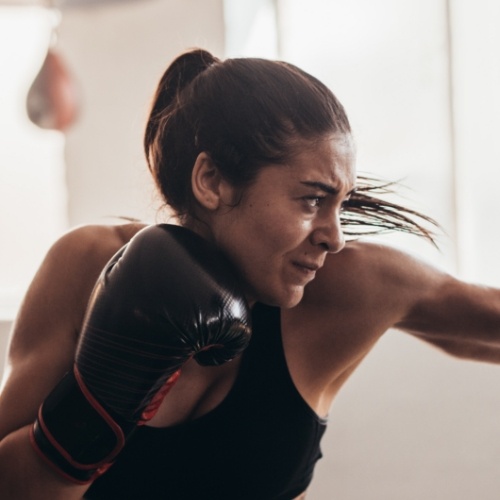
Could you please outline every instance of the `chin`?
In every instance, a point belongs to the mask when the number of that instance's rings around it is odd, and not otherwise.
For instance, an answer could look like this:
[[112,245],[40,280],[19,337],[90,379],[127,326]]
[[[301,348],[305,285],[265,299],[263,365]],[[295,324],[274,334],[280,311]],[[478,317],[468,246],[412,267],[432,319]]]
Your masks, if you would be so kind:
[[287,301],[287,302],[280,305],[281,308],[286,309],[290,309],[297,306],[300,302],[302,299],[303,295],[302,294],[299,298],[295,298],[292,300]]
[[248,291],[247,298],[251,304],[258,302],[271,306],[286,309],[292,308],[298,305],[302,299],[304,294],[304,286],[282,286],[280,287],[271,285],[265,288],[261,287],[254,287]]
[[268,296],[260,302],[277,307],[284,309],[289,309],[294,307],[299,304],[303,297],[303,289],[301,286],[300,290],[294,290],[287,293],[283,293],[277,294],[273,296]]

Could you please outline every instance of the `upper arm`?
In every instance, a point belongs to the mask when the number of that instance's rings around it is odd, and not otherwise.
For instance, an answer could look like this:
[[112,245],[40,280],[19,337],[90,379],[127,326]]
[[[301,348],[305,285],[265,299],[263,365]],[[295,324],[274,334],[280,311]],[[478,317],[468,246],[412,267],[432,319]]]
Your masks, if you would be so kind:
[[[324,311],[324,315],[335,314],[335,322],[349,321],[374,331],[373,335],[380,335],[388,329],[396,326],[405,327],[411,322],[415,323],[418,315],[427,315],[442,297],[442,291],[451,280],[450,276],[429,264],[395,248],[389,246],[367,242],[354,242],[349,244],[338,254],[329,256],[323,269],[307,290],[306,299],[310,303],[314,303]],[[421,326],[431,327],[430,317],[428,321],[421,321]],[[423,307],[418,311],[419,305]]]
[[0,398],[0,439],[12,431],[32,422],[42,401],[63,375],[72,366],[79,330],[83,317],[87,301],[100,270],[109,256],[109,252],[97,251],[98,246],[95,231],[87,227],[78,229],[66,234],[54,244],[45,257],[26,294],[12,330],[8,349],[7,366],[4,376]]
[[[321,315],[324,321],[334,329],[342,330],[345,341],[358,356],[366,353],[386,330],[394,328],[410,333],[453,354],[478,358],[478,346],[483,344],[489,351],[500,348],[500,290],[476,285],[459,280],[428,263],[409,254],[388,246],[363,242],[348,244],[346,249],[328,259],[325,269],[312,284],[306,298]],[[332,346],[335,336],[332,332],[331,337]]]

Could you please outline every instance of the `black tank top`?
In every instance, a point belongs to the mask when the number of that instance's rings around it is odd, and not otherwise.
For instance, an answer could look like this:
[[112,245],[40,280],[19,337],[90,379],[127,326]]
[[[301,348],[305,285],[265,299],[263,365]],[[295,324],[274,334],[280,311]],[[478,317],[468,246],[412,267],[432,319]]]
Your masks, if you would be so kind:
[[326,427],[326,421],[318,417],[302,398],[295,387],[288,372],[281,339],[280,309],[257,304],[252,312],[253,333],[251,342],[244,354],[235,383],[226,398],[213,410],[197,419],[166,428],[142,427],[138,428],[112,467],[90,487],[85,497],[89,499],[124,500],[155,499],[178,500],[290,500],[306,490],[312,478],[315,464],[321,456],[320,441]]

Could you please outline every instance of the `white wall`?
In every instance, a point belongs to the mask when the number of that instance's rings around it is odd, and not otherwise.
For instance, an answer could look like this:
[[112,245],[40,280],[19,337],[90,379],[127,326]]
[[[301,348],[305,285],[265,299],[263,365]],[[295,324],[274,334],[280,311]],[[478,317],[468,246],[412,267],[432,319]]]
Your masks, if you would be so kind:
[[0,321],[12,319],[29,282],[50,244],[65,230],[76,225],[90,223],[117,223],[117,216],[128,216],[153,221],[160,203],[155,197],[142,150],[143,130],[150,100],[160,76],[171,60],[180,52],[194,46],[203,46],[222,56],[224,48],[224,24],[222,0],[129,0],[110,2],[71,2],[80,6],[63,8],[55,49],[61,56],[78,88],[80,111],[77,121],[64,135],[58,132],[40,129],[28,120],[26,112],[26,95],[45,57],[49,42],[53,17],[47,9],[35,8],[36,0],[25,2],[30,5],[11,8],[9,0],[0,0],[0,39],[3,43],[0,60],[7,70],[2,82],[0,125],[0,229],[11,244],[0,245]]
[[[154,194],[142,152],[142,134],[149,102],[158,80],[170,61],[180,52],[194,46],[202,46],[222,57],[224,48],[223,0],[139,0],[64,9],[56,48],[76,80],[81,98],[81,113],[76,123],[67,133],[65,150],[66,162],[67,214],[59,214],[69,227],[87,223],[117,223],[115,216],[129,216],[153,221],[160,205]],[[3,371],[11,317],[22,294],[16,290],[16,295],[4,297],[1,293],[0,314],[0,375]],[[41,239],[37,232],[45,221],[37,221],[41,214],[49,214],[47,210],[36,211],[37,201],[24,183],[8,188],[30,211],[30,238]],[[19,243],[12,256],[8,254],[9,259],[16,257],[21,264],[12,266],[19,271],[34,273],[36,261],[41,260],[48,244],[46,232],[41,235],[45,244],[39,246],[40,255],[30,258],[28,267],[22,264],[24,252],[31,249],[14,236],[8,245]],[[47,154],[47,149],[38,148],[41,136],[55,133],[38,130],[31,124],[30,133],[23,144],[4,144],[19,153],[35,150],[41,155]],[[25,94],[31,82],[22,82],[17,94],[7,96],[6,103],[16,107],[18,113],[25,114]],[[26,47],[17,39],[8,40],[12,47],[20,45],[19,57],[38,50],[41,64],[45,54],[46,41],[41,34],[38,47]],[[5,208],[0,217],[11,217],[18,230],[22,231],[23,220]],[[46,182],[41,182],[30,188],[48,199],[46,205],[53,201],[46,192]],[[19,25],[23,28],[40,30],[44,28],[30,18]],[[26,286],[30,276],[12,281]],[[52,219],[45,222],[51,226],[58,222],[62,232],[65,225]],[[38,168],[34,174],[42,177],[46,170]],[[13,162],[0,168],[15,168]],[[63,211],[62,203],[57,199],[59,210]],[[7,259],[4,252],[0,251],[0,257]]]
[[500,44],[500,3],[495,0],[456,0],[451,3],[451,17],[453,25],[453,81],[455,128],[455,144],[456,164],[459,181],[457,211],[460,222],[459,245],[461,252],[461,273],[468,279],[479,280],[484,283],[498,286],[500,282],[500,267],[497,262],[500,251],[500,226],[498,222],[500,211],[498,201],[498,186],[500,182],[500,143],[498,139],[500,128],[500,60],[498,55]]
[[27,95],[46,55],[52,27],[56,18],[50,10],[33,7],[7,7],[0,2],[0,231],[4,240],[0,246],[0,321],[12,318],[30,280],[38,266],[43,253],[67,226],[64,151],[64,137],[62,133],[37,127],[28,119],[27,106]]
[[[498,367],[455,361],[409,337],[391,331],[349,381],[332,410],[330,426],[323,444],[324,457],[321,461],[309,497],[313,500],[471,500],[497,500],[500,483],[500,459]],[[179,51],[197,44],[224,55],[222,0],[141,0],[113,6],[66,10],[60,34],[60,48],[81,87],[82,115],[68,135],[66,151],[70,225],[92,222],[116,222],[108,216],[123,215],[154,219],[157,207],[143,157],[141,139],[149,99],[165,66]],[[322,11],[309,0],[300,21],[316,26],[316,38],[305,37],[303,30],[289,34],[306,49],[301,57],[288,52],[283,53],[328,82],[347,106],[358,137],[361,159],[375,171],[404,178],[406,166],[424,164],[430,169],[409,176],[416,193],[408,193],[454,232],[450,188],[451,148],[448,112],[443,1],[425,0],[394,1],[406,14],[400,18],[389,2],[369,1],[348,26],[342,19],[336,21],[351,30],[351,38],[335,39],[334,19],[323,38],[315,22]],[[494,59],[499,13],[485,8],[493,3],[481,0],[482,9],[476,9],[477,1],[453,1],[462,44],[455,68],[458,114],[473,109],[478,123],[498,105],[480,93],[484,85],[498,88]],[[481,178],[470,172],[473,217],[464,230],[477,239],[492,227],[484,223],[494,204],[496,183],[479,182],[489,175],[495,156],[485,148],[496,132],[495,121],[485,137],[464,118],[459,129],[461,165],[475,163],[476,153],[481,150]],[[472,247],[479,248],[479,254],[465,254],[465,261],[483,265],[471,278],[492,279],[492,266],[496,269],[497,241],[490,246],[474,240]],[[452,269],[457,258],[452,242],[445,239],[443,255],[422,250],[428,257]],[[367,39],[367,52],[354,54],[362,20],[374,36]],[[378,24],[366,15],[369,8],[378,8],[385,22]],[[319,46],[333,50],[328,59],[314,61]],[[471,34],[481,11],[490,23]],[[0,353],[6,338],[6,327],[0,323]],[[357,2],[345,0],[325,4],[349,7]],[[388,117],[381,112],[396,103]],[[390,164],[402,169],[382,172]],[[410,92],[412,82],[422,85]],[[411,248],[414,239],[401,243]],[[482,97],[480,109],[475,107],[478,97]],[[430,145],[437,153],[425,154]],[[385,37],[386,47],[375,36]]]
[[[282,57],[307,69],[327,83],[347,108],[359,147],[358,168],[391,179],[400,179],[411,188],[403,193],[416,207],[438,219],[448,233],[440,238],[441,253],[411,237],[390,238],[394,243],[468,279],[499,285],[499,212],[498,197],[500,150],[498,146],[500,66],[498,58],[500,6],[496,0],[459,0],[451,2],[452,48],[450,52],[446,0],[308,0],[279,0]],[[391,331],[385,336],[344,387],[331,411],[329,428],[323,442],[324,457],[319,464],[310,497],[315,500],[443,500],[498,500],[500,463],[500,393],[496,388],[500,375],[499,367],[455,360],[402,333]],[[450,81],[450,56],[454,73]]]
[[81,88],[82,110],[78,123],[68,132],[66,150],[70,225],[94,222],[102,223],[113,222],[112,216],[130,216],[153,221],[159,202],[154,197],[142,150],[142,136],[149,103],[158,81],[170,61],[181,52],[191,47],[201,46],[221,56],[224,48],[224,29],[222,0],[141,0],[133,2],[113,3],[100,7],[65,9],[60,32],[60,49]]

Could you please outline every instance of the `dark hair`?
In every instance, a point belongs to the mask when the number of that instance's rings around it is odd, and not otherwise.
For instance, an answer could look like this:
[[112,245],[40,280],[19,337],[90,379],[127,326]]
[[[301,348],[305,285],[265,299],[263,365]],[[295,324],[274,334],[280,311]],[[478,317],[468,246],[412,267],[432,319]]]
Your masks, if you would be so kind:
[[398,231],[423,237],[437,247],[435,238],[440,226],[434,219],[418,211],[387,200],[382,197],[395,195],[398,184],[394,182],[385,182],[373,177],[358,175],[355,193],[344,203],[344,209],[341,215],[341,221],[344,233],[348,237],[355,237],[391,231]]
[[[331,91],[320,81],[292,64],[256,58],[237,58],[221,60],[203,49],[195,49],[178,56],[166,70],[159,83],[146,127],[144,145],[148,166],[166,202],[182,220],[194,214],[195,203],[191,187],[192,168],[199,153],[206,152],[227,181],[237,187],[244,187],[252,182],[263,165],[286,163],[296,152],[301,139],[315,139],[327,135],[351,133],[350,125],[343,107]],[[347,207],[345,222],[351,229],[352,234],[363,234],[355,228],[361,224],[379,229],[399,229],[430,237],[430,233],[410,217],[416,213],[395,205],[386,203],[369,194],[375,183],[364,183],[355,193]]]

